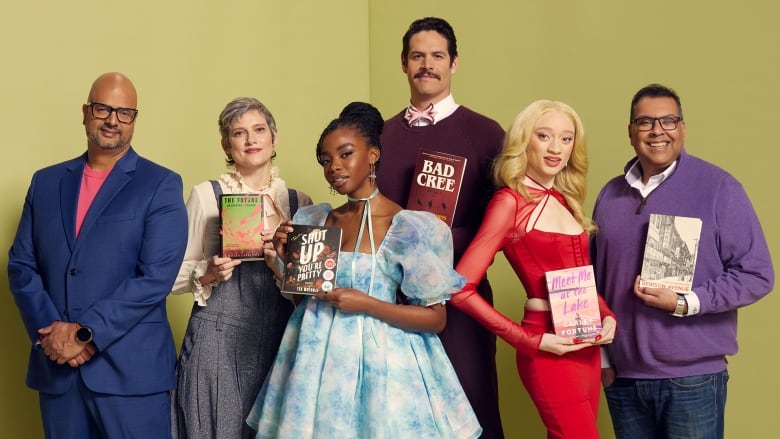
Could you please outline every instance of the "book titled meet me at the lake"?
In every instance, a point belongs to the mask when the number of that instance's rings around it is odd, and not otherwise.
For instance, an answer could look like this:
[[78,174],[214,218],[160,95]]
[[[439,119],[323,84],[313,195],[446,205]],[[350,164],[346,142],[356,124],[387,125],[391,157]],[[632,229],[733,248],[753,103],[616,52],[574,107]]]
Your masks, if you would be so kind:
[[412,210],[422,210],[431,212],[444,221],[448,226],[452,226],[467,161],[465,157],[440,152],[423,148],[419,150],[406,208]]
[[262,232],[265,228],[264,207],[264,196],[259,194],[221,194],[219,206],[220,210],[220,256],[246,260],[256,260],[263,259],[264,255]]
[[287,242],[285,269],[282,285],[282,291],[287,293],[311,295],[331,291],[336,287],[336,273],[342,233],[341,227],[333,227],[292,224],[293,231],[289,232]]
[[691,291],[697,256],[702,225],[702,221],[698,218],[660,214],[650,214],[640,279],[640,287],[663,288],[671,289],[684,294]]
[[593,269],[592,265],[583,266],[546,272],[546,279],[549,295],[549,300],[555,333],[560,336],[581,340],[594,338],[602,330],[602,323]]

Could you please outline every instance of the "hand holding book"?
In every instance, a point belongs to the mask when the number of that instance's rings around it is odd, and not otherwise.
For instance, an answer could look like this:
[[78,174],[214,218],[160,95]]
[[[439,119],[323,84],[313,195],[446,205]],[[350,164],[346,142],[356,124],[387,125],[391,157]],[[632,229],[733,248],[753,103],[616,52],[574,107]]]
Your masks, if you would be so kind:
[[[665,287],[650,287],[642,286],[641,276],[635,277],[634,293],[645,305],[664,310],[673,313],[677,307],[678,295],[685,293]],[[683,309],[683,314],[687,314],[688,310],[687,302]]]
[[222,257],[215,255],[208,261],[206,270],[204,274],[197,279],[203,285],[214,284],[218,282],[225,282],[231,278],[234,268],[242,262],[238,259],[232,259],[228,257]]

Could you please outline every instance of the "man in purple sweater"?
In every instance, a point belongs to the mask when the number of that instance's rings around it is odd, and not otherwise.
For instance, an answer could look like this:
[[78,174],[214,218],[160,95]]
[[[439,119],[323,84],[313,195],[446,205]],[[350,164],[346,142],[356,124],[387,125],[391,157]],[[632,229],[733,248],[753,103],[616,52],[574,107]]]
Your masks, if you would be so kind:
[[[385,159],[377,169],[377,182],[383,193],[402,206],[406,206],[418,150],[422,147],[466,157],[467,164],[452,228],[456,264],[480,226],[487,203],[494,190],[490,172],[493,159],[500,150],[504,131],[497,122],[455,103],[450,91],[451,80],[458,67],[458,57],[456,39],[452,28],[444,19],[429,17],[414,21],[404,35],[401,57],[402,68],[408,79],[411,95],[410,106],[385,122],[381,141],[390,159]],[[448,320],[445,330],[439,335],[484,431],[482,437],[490,439],[503,437],[498,405],[498,394],[495,361],[496,340],[494,336],[478,323],[454,307],[448,307]],[[492,292],[486,278],[477,289],[492,304]]]
[[[620,323],[614,342],[607,348],[611,366],[603,369],[605,392],[617,438],[722,438],[724,433],[724,414],[728,376],[726,356],[737,353],[737,309],[755,302],[770,292],[774,282],[774,270],[760,223],[741,184],[723,169],[685,153],[685,126],[679,97],[672,89],[654,83],[639,90],[632,100],[628,133],[637,156],[625,166],[625,173],[608,182],[597,197],[593,218],[600,228],[592,238],[591,251],[599,288]],[[683,295],[665,288],[638,288],[650,213],[701,218],[702,226],[691,293]]]

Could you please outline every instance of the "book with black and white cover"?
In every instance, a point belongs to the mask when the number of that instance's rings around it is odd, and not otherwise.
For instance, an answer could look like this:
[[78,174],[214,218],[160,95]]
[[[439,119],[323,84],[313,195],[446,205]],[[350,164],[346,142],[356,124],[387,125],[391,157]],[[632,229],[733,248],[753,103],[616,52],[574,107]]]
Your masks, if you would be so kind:
[[289,232],[287,242],[285,268],[282,284],[282,292],[309,295],[331,291],[336,287],[336,273],[341,240],[342,229],[338,227],[332,227],[292,224],[293,231]]
[[702,223],[701,219],[690,217],[661,214],[650,214],[640,279],[640,287],[668,288],[684,294],[691,291],[699,245]]

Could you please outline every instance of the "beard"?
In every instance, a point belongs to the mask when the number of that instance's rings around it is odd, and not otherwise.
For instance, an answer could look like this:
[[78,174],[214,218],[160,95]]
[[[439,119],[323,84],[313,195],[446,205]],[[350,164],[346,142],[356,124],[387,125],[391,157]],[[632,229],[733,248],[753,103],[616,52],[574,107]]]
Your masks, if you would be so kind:
[[130,144],[131,137],[126,139],[121,135],[115,139],[108,141],[101,139],[98,134],[99,130],[87,133],[88,141],[101,149],[105,151],[120,151],[126,149]]

